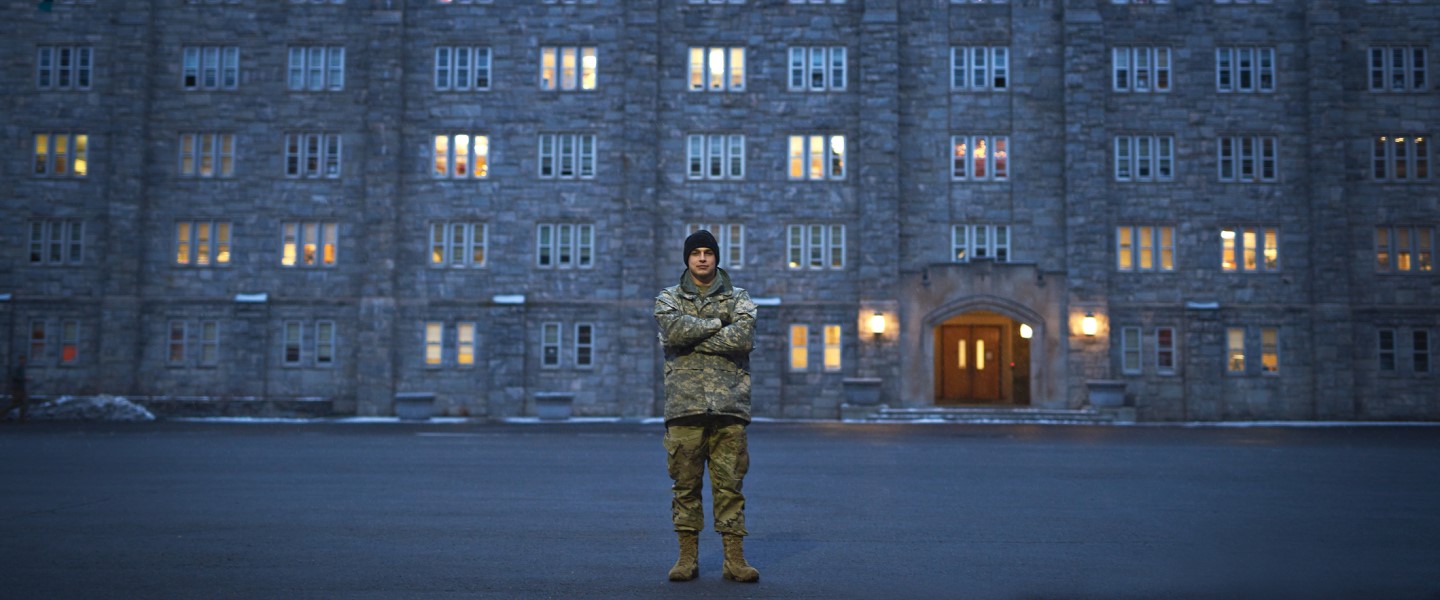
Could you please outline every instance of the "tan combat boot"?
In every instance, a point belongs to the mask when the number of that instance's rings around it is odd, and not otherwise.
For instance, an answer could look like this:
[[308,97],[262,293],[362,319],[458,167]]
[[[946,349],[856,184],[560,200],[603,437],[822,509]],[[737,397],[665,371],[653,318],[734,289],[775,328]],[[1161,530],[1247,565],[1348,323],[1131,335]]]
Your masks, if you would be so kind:
[[725,579],[741,582],[758,582],[759,578],[758,570],[747,564],[743,554],[743,536],[728,534],[723,534],[724,550],[723,575]]
[[695,579],[698,575],[698,532],[677,532],[680,550],[678,558],[674,566],[670,569],[668,577],[672,581],[687,581]]

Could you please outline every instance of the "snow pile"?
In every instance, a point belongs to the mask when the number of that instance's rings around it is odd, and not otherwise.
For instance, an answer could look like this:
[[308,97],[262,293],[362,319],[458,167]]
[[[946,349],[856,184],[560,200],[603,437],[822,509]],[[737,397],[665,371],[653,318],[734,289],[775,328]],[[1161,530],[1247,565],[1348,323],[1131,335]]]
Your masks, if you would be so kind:
[[[39,421],[152,421],[156,418],[150,411],[122,397],[103,395],[86,397],[64,396],[52,401],[30,405],[27,419]],[[6,420],[14,420],[18,418],[18,408],[5,415]]]

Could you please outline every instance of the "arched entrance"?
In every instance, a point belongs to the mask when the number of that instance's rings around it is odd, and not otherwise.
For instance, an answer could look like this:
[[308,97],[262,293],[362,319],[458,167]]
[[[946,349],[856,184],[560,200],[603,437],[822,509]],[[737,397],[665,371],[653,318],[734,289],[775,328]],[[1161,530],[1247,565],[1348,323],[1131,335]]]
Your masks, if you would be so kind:
[[933,331],[935,366],[934,402],[938,405],[999,405],[1028,406],[1031,401],[1031,340],[1034,331],[1032,326],[995,311],[980,309],[955,315],[935,325]]

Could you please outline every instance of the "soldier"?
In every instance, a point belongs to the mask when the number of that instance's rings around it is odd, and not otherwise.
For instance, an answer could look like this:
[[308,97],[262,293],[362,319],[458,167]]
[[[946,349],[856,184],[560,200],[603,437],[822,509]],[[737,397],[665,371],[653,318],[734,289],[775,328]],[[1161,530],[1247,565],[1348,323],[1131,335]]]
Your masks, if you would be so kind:
[[666,433],[664,440],[673,487],[672,520],[679,539],[679,558],[668,574],[671,581],[687,581],[698,577],[698,534],[703,528],[702,479],[708,463],[713,496],[714,529],[722,535],[724,547],[723,577],[728,580],[758,582],[759,572],[745,562],[742,541],[747,532],[744,524],[742,484],[749,465],[746,431],[751,416],[749,354],[752,348],[756,306],[744,289],[732,286],[728,273],[718,267],[719,247],[712,233],[701,229],[684,240],[684,259],[687,267],[678,285],[664,289],[656,299],[655,315],[665,356],[664,372]]

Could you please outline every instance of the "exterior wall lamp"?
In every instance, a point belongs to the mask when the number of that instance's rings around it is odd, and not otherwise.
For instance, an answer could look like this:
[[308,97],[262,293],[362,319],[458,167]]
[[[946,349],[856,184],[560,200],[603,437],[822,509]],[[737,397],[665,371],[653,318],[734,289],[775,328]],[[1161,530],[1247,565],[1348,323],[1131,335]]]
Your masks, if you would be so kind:
[[873,315],[869,317],[868,324],[870,332],[876,336],[884,335],[887,326],[885,314],[877,311]]
[[1084,335],[1088,337],[1093,337],[1097,334],[1098,328],[1097,320],[1093,312],[1087,312],[1083,318],[1081,324],[1081,330]]
[[1033,329],[1030,325],[1022,323],[1019,327],[1019,334],[1022,339],[1031,339],[1033,335]]

